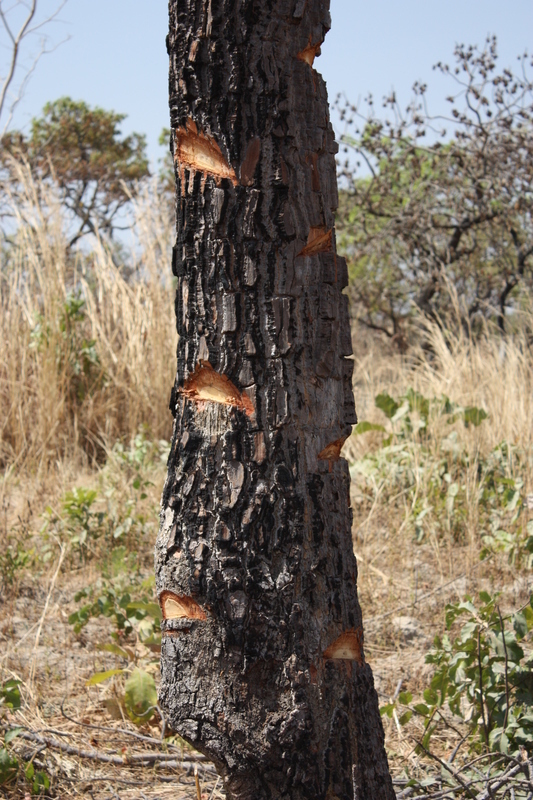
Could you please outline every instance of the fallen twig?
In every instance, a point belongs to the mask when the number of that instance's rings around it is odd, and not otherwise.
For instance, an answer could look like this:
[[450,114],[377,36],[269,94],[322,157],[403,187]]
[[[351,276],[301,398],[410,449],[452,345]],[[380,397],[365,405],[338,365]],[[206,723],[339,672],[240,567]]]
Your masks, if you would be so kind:
[[[160,739],[144,735],[137,732],[122,728],[116,728],[108,726],[104,726],[88,723],[72,718],[63,709],[64,700],[61,707],[62,716],[69,721],[78,726],[95,730],[102,732],[117,733],[123,734],[144,742],[160,746],[164,745],[169,748],[174,748],[178,751],[181,749],[180,746],[173,743],[167,743],[164,738]],[[203,754],[194,751],[190,753],[190,759],[201,762],[207,759]]]
[[[199,764],[197,760],[178,760],[172,755],[157,753],[147,753],[133,754],[125,756],[103,753],[94,749],[87,750],[23,729],[19,734],[20,738],[26,739],[51,748],[82,758],[94,760],[119,766],[151,766],[157,768],[178,768],[186,770],[191,770]],[[210,763],[202,763],[201,767],[207,772],[217,773],[215,769]]]

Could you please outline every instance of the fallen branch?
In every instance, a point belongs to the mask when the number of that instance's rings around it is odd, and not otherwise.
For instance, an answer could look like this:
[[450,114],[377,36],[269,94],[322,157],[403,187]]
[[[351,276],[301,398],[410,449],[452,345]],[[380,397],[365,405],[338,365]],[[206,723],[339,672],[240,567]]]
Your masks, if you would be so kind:
[[[179,760],[172,755],[157,753],[150,753],[132,754],[124,757],[113,754],[103,753],[94,749],[87,750],[58,741],[50,737],[43,736],[31,731],[23,730],[19,733],[19,737],[53,749],[59,750],[68,754],[77,756],[81,758],[94,760],[104,763],[127,767],[138,766],[150,766],[157,768],[192,770],[198,765],[198,760]],[[210,763],[202,763],[201,767],[207,772],[217,773],[215,769]]]
[[[178,751],[181,749],[179,745],[165,742],[164,738],[157,738],[144,735],[137,732],[121,728],[116,728],[108,726],[103,726],[84,722],[70,717],[64,710],[62,702],[61,709],[62,716],[69,721],[78,726],[102,732],[107,732],[115,734],[119,733],[147,743],[170,748],[174,748]],[[202,762],[206,760],[205,755],[195,752],[190,753],[191,760]]]

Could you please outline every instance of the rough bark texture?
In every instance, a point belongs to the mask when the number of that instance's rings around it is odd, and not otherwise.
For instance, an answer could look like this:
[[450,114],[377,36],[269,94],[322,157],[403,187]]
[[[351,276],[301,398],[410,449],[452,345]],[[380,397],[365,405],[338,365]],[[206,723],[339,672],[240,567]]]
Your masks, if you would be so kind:
[[329,0],[169,0],[170,109],[177,182],[177,240],[172,260],[177,286],[178,370],[171,400],[175,423],[156,554],[157,585],[163,614],[161,703],[174,729],[216,763],[230,798],[249,800],[284,798],[294,800],[390,800],[394,796],[383,745],[383,734],[371,671],[364,658],[361,614],[356,591],[357,568],[352,549],[348,468],[338,452],[356,420],[351,384],[352,366],[347,300],[342,291],[347,282],[346,262],[335,254],[334,216],[337,200],[334,135],[329,120],[326,87],[312,62],[330,24]]

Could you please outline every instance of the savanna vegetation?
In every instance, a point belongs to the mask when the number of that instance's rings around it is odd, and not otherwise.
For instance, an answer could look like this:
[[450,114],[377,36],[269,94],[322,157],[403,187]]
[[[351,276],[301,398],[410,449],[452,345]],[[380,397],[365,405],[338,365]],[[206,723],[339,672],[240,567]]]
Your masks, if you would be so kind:
[[[459,88],[450,100],[450,121],[433,120],[426,110],[426,87],[417,86],[413,105],[389,124],[372,109],[356,132],[357,110],[347,103],[345,144],[359,157],[342,165],[338,234],[349,262],[355,360],[354,386],[359,422],[343,449],[352,475],[353,534],[366,634],[366,654],[374,670],[397,794],[403,798],[527,798],[533,790],[533,582],[533,435],[531,159],[533,147],[533,92],[524,57],[518,75],[499,69],[493,40],[482,50],[459,48],[455,67],[439,66]],[[121,137],[121,115],[64,98],[47,105],[26,136],[10,130],[2,142],[0,313],[0,605],[0,787],[7,798],[27,795],[121,797],[222,797],[214,771],[169,731],[157,705],[159,610],[153,591],[153,549],[171,425],[168,407],[176,350],[171,252],[174,225],[168,171],[150,176],[142,136]]]

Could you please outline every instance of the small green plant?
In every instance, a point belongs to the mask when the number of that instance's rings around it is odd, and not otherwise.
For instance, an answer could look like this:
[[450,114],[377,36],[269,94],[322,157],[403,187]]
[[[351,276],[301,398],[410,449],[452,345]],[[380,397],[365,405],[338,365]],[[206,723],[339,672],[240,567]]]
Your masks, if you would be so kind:
[[47,795],[51,785],[50,779],[47,773],[43,770],[36,770],[32,762],[29,762],[26,766],[24,772],[25,777],[30,787],[31,793],[35,795]]
[[7,747],[0,748],[0,785],[5,785],[14,781],[18,775],[19,767],[19,763],[15,756],[11,754]]
[[533,568],[533,520],[526,521],[524,511],[527,507],[523,494],[524,482],[522,478],[514,477],[510,474],[510,466],[516,472],[526,472],[526,456],[520,452],[518,448],[507,443],[503,443],[493,450],[483,467],[483,473],[480,491],[480,503],[486,513],[486,520],[482,536],[483,548],[481,555],[483,559],[490,553],[502,553],[506,555],[509,563],[518,568],[523,566],[529,569]]
[[[15,755],[11,752],[9,746],[13,740],[17,738],[23,729],[19,728],[13,728],[6,731],[4,738],[4,745],[0,750],[0,785],[7,785],[14,782],[20,774],[20,765],[18,760]],[[48,795],[51,785],[50,776],[43,770],[36,770],[32,759],[24,765],[23,775],[25,780],[29,787],[31,794],[43,796]]]
[[466,427],[478,426],[488,417],[484,410],[473,406],[463,407],[451,402],[448,397],[428,398],[410,388],[405,394],[396,399],[384,392],[375,397],[375,404],[389,420],[389,434],[384,427],[363,420],[355,428],[354,435],[361,435],[370,431],[382,432],[384,436],[378,448],[352,464],[350,470],[352,477],[359,477],[359,485],[371,498],[375,498],[377,492],[408,499],[408,521],[417,542],[423,541],[429,530],[451,535],[456,540],[463,535],[466,512],[466,472],[470,465],[465,449],[458,444],[457,430],[451,430],[444,438],[436,427],[438,423],[450,426],[459,421]]
[[15,710],[19,709],[21,706],[21,698],[20,689],[21,681],[14,679],[10,679],[0,684],[0,711],[4,708]]
[[0,551],[0,582],[2,586],[12,588],[17,581],[19,575],[31,562],[35,553],[34,549],[26,549],[19,543],[9,539],[4,549]]
[[67,492],[61,501],[61,510],[58,514],[50,506],[45,509],[45,522],[41,530],[42,534],[50,527],[62,538],[67,537],[70,543],[78,553],[81,560],[84,561],[94,553],[93,547],[97,540],[105,533],[106,515],[105,511],[96,511],[93,507],[97,499],[97,491],[80,487],[76,487],[71,492]]
[[30,336],[30,349],[40,352],[52,347],[58,372],[67,382],[69,399],[75,404],[80,404],[86,397],[103,385],[104,377],[96,347],[96,340],[85,337],[86,319],[86,303],[79,290],[68,293],[64,301],[57,309],[54,321],[47,321],[41,313],[37,314]]
[[[19,767],[19,763],[15,756],[10,753],[8,745],[17,734],[20,729],[15,729],[6,731],[4,739],[4,746],[0,748],[0,785],[5,785],[14,781],[18,775]],[[18,710],[21,706],[20,681],[14,679],[10,679],[0,683],[0,717],[3,709]]]
[[119,696],[121,705],[132,721],[141,725],[153,717],[157,702],[157,693],[154,679],[151,673],[156,666],[153,653],[159,653],[161,639],[160,630],[161,611],[159,606],[147,595],[153,587],[153,577],[151,579],[121,587],[121,580],[117,579],[114,583],[105,583],[93,592],[84,590],[75,596],[77,603],[87,598],[92,600],[70,616],[69,621],[79,633],[90,619],[102,616],[109,618],[114,624],[115,630],[110,634],[113,641],[96,645],[99,651],[113,654],[126,664],[119,667],[94,673],[88,681],[87,685],[96,685],[118,676],[127,677]]
[[528,472],[528,455],[507,442],[500,443],[486,456],[469,454],[466,443],[462,443],[456,426],[445,435],[442,430],[461,421],[465,428],[479,427],[488,416],[483,409],[473,406],[463,407],[453,403],[447,397],[427,398],[410,388],[405,394],[396,399],[385,393],[377,395],[375,403],[388,419],[388,433],[385,426],[363,421],[355,427],[355,436],[372,431],[383,434],[380,444],[351,465],[350,471],[363,495],[372,503],[378,493],[391,498],[393,504],[399,496],[406,512],[406,520],[416,542],[421,543],[430,532],[440,536],[448,535],[455,541],[461,541],[470,519],[474,520],[481,539],[480,555],[482,559],[497,552],[506,555],[509,563],[518,568],[533,568],[533,520],[527,520],[523,478]]
[[382,706],[381,713],[391,717],[395,712],[400,725],[405,725],[414,714],[424,720],[424,735],[420,743],[423,749],[428,749],[432,737],[439,727],[447,725],[450,715],[466,725],[470,749],[477,751],[487,750],[518,756],[522,747],[531,754],[533,747],[533,653],[527,655],[523,645],[531,638],[530,633],[533,628],[533,594],[526,606],[508,617],[503,617],[497,604],[498,598],[481,591],[479,607],[475,605],[470,597],[459,603],[446,605],[446,627],[449,632],[460,618],[464,620],[458,636],[451,638],[448,634],[436,637],[433,650],[426,657],[426,663],[435,665],[430,685],[423,693],[423,702],[414,703],[411,692],[401,692],[397,702]]
[[[156,685],[153,675],[132,663],[130,666],[94,673],[87,682],[87,686],[97,685],[117,676],[128,676],[123,687],[123,692],[119,694],[119,703],[132,721],[137,725],[141,725],[147,722],[153,717],[156,710],[158,701]],[[134,658],[130,651],[110,645],[104,648],[123,658],[128,658],[133,662]],[[108,706],[109,710],[113,710],[114,704],[113,700]]]
[[121,578],[111,582],[98,581],[94,588],[80,590],[74,597],[75,602],[88,601],[69,616],[69,623],[74,626],[75,633],[79,633],[90,619],[102,616],[111,619],[116,630],[112,633],[112,638],[118,642],[135,633],[144,644],[159,644],[160,639],[155,638],[159,631],[159,623],[161,619],[161,611],[159,605],[150,596],[154,581],[153,577],[143,581],[126,583]]
[[106,465],[101,473],[99,490],[77,487],[63,496],[59,510],[46,507],[45,520],[41,533],[45,533],[49,529],[62,539],[67,538],[82,562],[103,552],[109,553],[120,540],[130,553],[138,553],[143,539],[154,529],[157,518],[157,508],[154,502],[146,502],[155,464],[164,462],[168,455],[168,443],[150,441],[143,430],[136,436],[128,448],[117,442],[110,451]]

